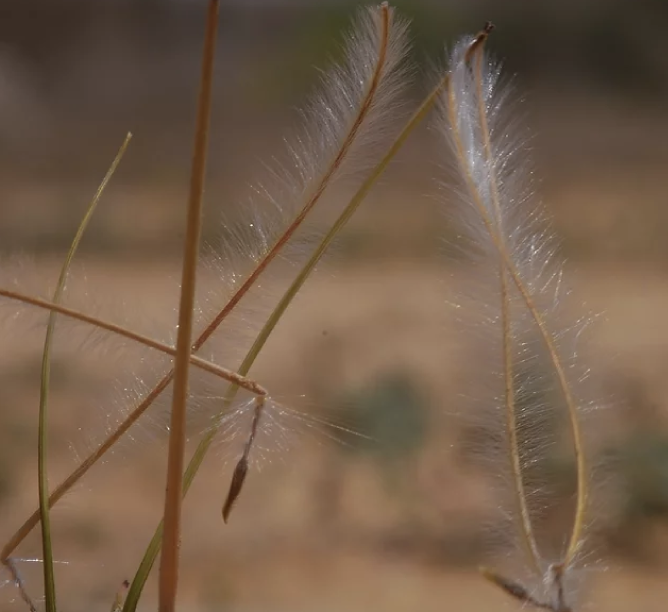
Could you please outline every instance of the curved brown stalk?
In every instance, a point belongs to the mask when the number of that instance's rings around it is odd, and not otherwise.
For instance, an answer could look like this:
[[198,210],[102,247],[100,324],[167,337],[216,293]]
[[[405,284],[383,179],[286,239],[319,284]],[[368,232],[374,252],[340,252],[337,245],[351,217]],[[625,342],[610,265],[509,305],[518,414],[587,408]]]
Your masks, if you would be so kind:
[[[58,304],[14,291],[0,288],[0,296],[42,309],[47,310],[109,332],[170,356],[174,356],[176,352],[174,348],[124,327]],[[196,367],[212,374],[260,396],[267,395],[267,390],[258,383],[235,372],[193,355],[190,355],[190,363]]]
[[390,16],[388,4],[383,2],[382,11],[382,18],[383,30],[378,61],[367,93],[356,117],[336,156],[299,213],[284,232],[242,284],[225,306],[204,330],[201,335],[202,340],[195,343],[196,351],[209,338],[255,283],[258,278],[288,242],[320,199],[335,174],[341,166],[352,145],[370,110],[378,89],[387,52],[389,37],[389,26]]
[[[379,86],[383,66],[386,58],[389,39],[390,13],[387,1],[381,5],[382,33],[377,65],[366,97],[342,147],[314,193],[293,223],[294,230],[287,232],[273,247],[268,256],[274,251],[278,253],[324,192],[329,181],[341,165],[372,105],[375,93]],[[242,490],[248,470],[248,461],[259,423],[264,405],[264,401],[258,401],[248,438],[242,455],[235,468],[229,490],[223,506],[223,517],[226,523],[234,503]],[[252,362],[283,313],[289,302],[296,293],[292,286],[270,316],[268,322],[261,331],[249,353]],[[298,290],[313,267],[309,261],[293,284]],[[228,304],[223,319],[232,310],[238,301],[233,297]],[[251,287],[253,279],[251,275],[240,291],[248,284],[246,291]]]

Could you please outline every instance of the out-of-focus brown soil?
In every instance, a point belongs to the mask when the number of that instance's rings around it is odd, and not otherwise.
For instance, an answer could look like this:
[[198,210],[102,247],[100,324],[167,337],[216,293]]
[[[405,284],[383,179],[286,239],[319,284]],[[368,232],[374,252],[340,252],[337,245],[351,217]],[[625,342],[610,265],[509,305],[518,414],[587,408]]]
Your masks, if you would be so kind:
[[[431,525],[442,522],[443,548],[435,555],[430,542],[393,548],[389,542],[402,530],[402,511],[385,496],[369,466],[345,467],[341,510],[333,522],[322,523],[318,514],[317,486],[329,448],[307,441],[251,478],[228,527],[221,522],[220,506],[230,474],[218,459],[207,461],[185,508],[181,602],[189,609],[249,608],[278,609],[486,610],[504,605],[505,597],[478,579],[465,548],[476,545],[478,524],[490,518],[486,509],[495,502],[484,483],[450,463],[448,450],[433,452],[426,461],[438,462],[438,478],[426,477],[431,496],[417,513]],[[330,385],[333,372],[316,372],[322,342],[344,356],[332,361],[339,386],[353,386],[396,364],[415,372],[434,400],[435,410],[449,411],[449,390],[455,376],[462,376],[462,353],[450,343],[452,320],[446,303],[452,296],[446,271],[433,263],[396,263],[390,260],[356,266],[324,267],[308,285],[281,324],[253,376],[288,400],[312,389],[318,375]],[[131,576],[159,514],[163,488],[165,433],[145,431],[137,443],[125,443],[115,457],[93,473],[54,513],[57,557],[70,563],[60,567],[62,598],[72,610],[79,606],[108,607],[117,583]],[[601,266],[581,269],[572,276],[576,292],[593,310],[607,313],[594,327],[588,357],[604,374],[618,378],[620,372],[642,377],[660,404],[668,396],[663,373],[668,343],[668,279],[659,273]],[[13,450],[4,456],[2,468],[10,480],[10,491],[2,502],[1,536],[4,540],[35,505],[34,446],[39,333],[14,334],[10,328],[2,353],[5,392],[2,411],[3,430],[16,432],[5,441]],[[116,360],[101,355],[86,362],[86,381],[73,365],[55,394],[51,412],[53,457],[52,472],[59,478],[74,464],[66,443],[72,442],[80,454],[86,451],[78,427],[95,424],[85,405],[113,383]],[[104,281],[94,300],[105,311],[105,295],[125,295],[127,324],[142,320],[131,306],[136,300],[158,320],[170,321],[177,267],[168,264],[86,263],[86,276]],[[603,563],[612,570],[595,575],[590,585],[592,610],[659,610],[664,580],[651,569],[641,570],[615,558]],[[19,555],[37,557],[38,541],[34,534]],[[39,585],[38,567],[28,568],[29,586]],[[453,441],[451,432],[436,433],[445,445]],[[17,354],[25,367],[21,379],[16,379],[17,364]],[[54,265],[37,263],[36,270],[52,272]],[[12,597],[10,585],[1,590],[5,602]],[[96,358],[105,370],[94,377]],[[452,554],[446,548],[455,541],[460,548]],[[20,609],[17,602],[5,609]]]

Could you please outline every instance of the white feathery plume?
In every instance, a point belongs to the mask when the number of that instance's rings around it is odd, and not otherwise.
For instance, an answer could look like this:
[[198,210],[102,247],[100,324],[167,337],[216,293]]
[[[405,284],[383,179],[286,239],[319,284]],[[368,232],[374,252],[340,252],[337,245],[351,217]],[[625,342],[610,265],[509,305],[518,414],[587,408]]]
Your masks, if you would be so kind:
[[[252,187],[251,197],[244,204],[224,213],[222,238],[215,258],[209,259],[207,272],[219,280],[207,286],[208,294],[200,303],[205,319],[202,329],[217,328],[217,342],[208,343],[208,354],[223,357],[230,366],[244,357],[274,305],[272,299],[288,287],[293,275],[308,259],[321,232],[314,217],[321,212],[334,219],[348,202],[337,194],[340,186],[359,179],[377,163],[402,125],[402,107],[409,82],[407,60],[409,48],[407,23],[396,17],[394,10],[385,3],[378,6],[361,8],[345,39],[340,62],[322,73],[320,85],[301,113],[301,127],[285,140],[285,151],[266,166],[265,179]],[[276,266],[288,262],[288,274],[274,274]],[[269,267],[272,283],[257,282]],[[280,276],[286,284],[275,282]]]
[[[484,44],[492,27],[490,23],[478,36],[465,38],[456,45],[450,58],[449,83],[440,100],[439,131],[450,150],[455,181],[455,197],[448,203],[459,230],[459,236],[472,249],[489,282],[485,288],[487,323],[495,329],[488,346],[490,353],[496,350],[501,365],[495,409],[504,433],[503,448],[485,450],[505,452],[515,502],[512,512],[532,574],[539,580],[533,591],[490,570],[484,571],[487,578],[524,603],[558,612],[570,610],[571,575],[581,552],[588,500],[589,470],[584,454],[581,418],[586,407],[576,388],[582,377],[575,363],[575,345],[565,344],[578,338],[560,328],[556,306],[562,292],[562,271],[542,208],[533,201],[521,133],[504,114],[509,91],[499,85],[500,67],[485,54]],[[533,461],[547,450],[541,425],[546,413],[562,410],[568,420],[576,470],[576,499],[572,529],[556,559],[547,559],[536,536],[535,521],[538,508],[529,472]],[[549,369],[548,382],[553,384],[547,399],[534,391],[535,377],[527,384],[526,372]]]
[[269,180],[254,187],[254,196],[242,212],[259,216],[258,223],[242,227],[250,234],[239,238],[244,255],[252,242],[256,259],[272,246],[289,225],[302,220],[334,182],[353,175],[362,175],[375,164],[400,126],[397,114],[408,85],[406,59],[409,48],[406,22],[396,17],[392,8],[384,3],[378,6],[361,9],[346,38],[342,53],[343,60],[322,73],[320,87],[302,111],[301,130],[285,140],[287,160],[274,160],[275,166],[268,166]]
[[[286,139],[284,155],[266,167],[266,180],[252,187],[252,194],[248,201],[232,210],[225,211],[221,239],[216,255],[206,260],[204,273],[215,278],[199,301],[202,336],[209,338],[216,332],[216,342],[207,341],[206,354],[224,359],[230,365],[244,357],[274,305],[273,298],[287,287],[292,279],[285,274],[274,274],[274,264],[287,262],[294,273],[308,259],[319,231],[313,218],[316,208],[333,218],[346,205],[345,198],[331,197],[334,187],[349,179],[360,177],[376,164],[401,126],[402,106],[408,85],[406,60],[409,48],[406,22],[396,17],[393,9],[385,3],[361,9],[345,40],[341,61],[322,73],[320,86],[301,113],[301,129]],[[269,269],[272,283],[259,282]],[[275,282],[280,275],[286,284]]]
[[[345,199],[328,197],[334,183],[362,174],[377,163],[402,125],[398,118],[403,95],[408,85],[405,63],[408,50],[407,25],[396,17],[386,2],[378,6],[363,9],[347,38],[343,53],[344,61],[323,74],[320,90],[303,112],[303,130],[286,142],[287,162],[277,162],[269,171],[269,182],[254,188],[255,197],[239,211],[240,220],[226,227],[226,240],[221,258],[214,264],[223,282],[214,292],[226,291],[225,306],[217,310],[212,322],[204,329],[217,329],[224,351],[230,348],[243,355],[242,347],[261,346],[266,339],[266,326],[276,314],[264,313],[257,297],[266,295],[267,283],[258,284],[258,279],[279,257],[298,271],[313,250],[303,248],[305,241],[312,242],[316,233],[311,213],[326,198],[327,215],[333,216],[346,205]],[[258,418],[253,421],[248,444],[238,467],[244,474],[252,443],[265,420],[260,418],[263,411],[269,412],[274,404],[270,401],[257,401]],[[244,310],[253,309],[252,317],[238,312],[237,303],[243,299]],[[245,371],[250,359],[246,356],[239,371]],[[220,297],[207,301],[220,303]]]
[[[409,48],[406,22],[397,18],[386,2],[378,6],[362,8],[343,45],[343,61],[323,73],[320,88],[302,112],[302,129],[285,140],[285,156],[267,167],[267,180],[252,187],[253,195],[245,205],[231,212],[235,219],[224,223],[225,234],[219,268],[224,285],[223,290],[234,295],[230,301],[236,303],[236,295],[255,283],[259,275],[297,235],[303,239],[304,225],[316,205],[343,179],[362,175],[375,165],[401,126],[400,110],[408,85],[406,61]],[[297,265],[309,254],[302,249],[291,248],[288,259],[290,264]],[[342,198],[328,199],[328,207],[343,207]]]

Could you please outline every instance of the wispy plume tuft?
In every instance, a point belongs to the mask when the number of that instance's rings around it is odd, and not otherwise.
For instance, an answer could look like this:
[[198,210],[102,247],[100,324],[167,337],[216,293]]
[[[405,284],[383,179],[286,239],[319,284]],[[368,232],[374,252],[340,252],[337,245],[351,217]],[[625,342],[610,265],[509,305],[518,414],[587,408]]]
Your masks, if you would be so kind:
[[[585,454],[581,420],[587,405],[580,390],[584,375],[577,361],[577,341],[582,325],[564,326],[560,302],[565,293],[562,283],[562,269],[544,210],[533,198],[531,175],[524,152],[526,135],[507,112],[511,89],[501,85],[501,67],[486,54],[484,46],[492,27],[489,23],[477,36],[465,38],[456,45],[450,58],[449,86],[440,99],[439,132],[447,146],[451,163],[448,187],[454,187],[454,197],[447,199],[448,210],[458,227],[459,236],[475,265],[471,273],[484,278],[484,291],[476,293],[476,302],[484,317],[488,363],[498,364],[491,403],[495,429],[495,434],[482,452],[495,457],[497,467],[506,463],[505,479],[514,499],[508,510],[532,580],[530,588],[488,569],[483,574],[509,594],[527,604],[559,612],[570,611],[574,571],[581,557],[589,492],[590,471]],[[570,530],[556,548],[540,539],[539,519],[544,509],[544,475],[534,468],[561,443],[557,423],[568,422],[568,445],[574,463],[575,500]],[[476,387],[485,387],[484,373],[477,372]]]
[[[248,276],[247,270],[268,265],[291,240],[293,244],[299,229],[302,242],[303,232],[313,210],[341,180],[362,176],[376,164],[402,124],[404,97],[409,84],[407,22],[395,16],[394,10],[384,3],[379,6],[362,8],[345,39],[341,61],[322,73],[320,86],[301,112],[301,127],[285,140],[285,153],[266,165],[266,178],[253,186],[250,200],[233,213],[234,218],[225,223],[225,243],[221,245],[227,283],[235,291]],[[289,250],[289,262],[297,266],[307,254],[303,248]],[[343,208],[342,198],[327,199],[327,206]]]
[[[343,51],[343,61],[323,73],[321,87],[303,111],[302,129],[286,141],[286,155],[268,168],[268,181],[253,188],[254,196],[240,212],[241,219],[226,228],[226,240],[220,260],[215,263],[228,295],[226,304],[206,329],[215,325],[228,348],[232,337],[239,340],[231,344],[238,353],[243,346],[253,352],[260,350],[276,322],[271,320],[281,314],[262,312],[260,301],[266,302],[266,271],[279,257],[298,271],[315,247],[311,245],[318,234],[312,213],[317,204],[329,216],[340,213],[346,205],[346,198],[328,198],[334,184],[363,175],[376,165],[401,127],[403,96],[408,86],[406,59],[409,48],[406,22],[396,18],[393,9],[384,4],[361,10],[346,39]],[[263,399],[255,403],[256,417],[252,422],[246,445],[233,478],[233,491],[240,491],[246,475],[257,428],[264,419],[265,403]],[[290,285],[291,275],[282,275],[287,284],[270,283],[281,293]],[[257,355],[245,355],[240,371],[250,366]],[[236,310],[242,299],[243,311]],[[228,512],[232,503],[228,497]],[[258,282],[261,274],[264,282]]]

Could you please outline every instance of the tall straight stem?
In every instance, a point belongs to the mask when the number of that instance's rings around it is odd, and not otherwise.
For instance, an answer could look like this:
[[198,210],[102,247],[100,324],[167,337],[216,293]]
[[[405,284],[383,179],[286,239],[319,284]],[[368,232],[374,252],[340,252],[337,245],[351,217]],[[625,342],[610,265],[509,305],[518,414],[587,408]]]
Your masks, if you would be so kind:
[[167,479],[164,513],[164,544],[162,548],[159,581],[159,612],[174,612],[178,580],[183,475],[185,442],[186,409],[188,394],[189,363],[192,350],[192,331],[197,267],[200,242],[203,191],[204,187],[212,92],[213,70],[219,6],[219,0],[210,0],[207,13],[198,104],[186,226],[179,314],[179,322],[174,369],[173,398],[171,414]]

